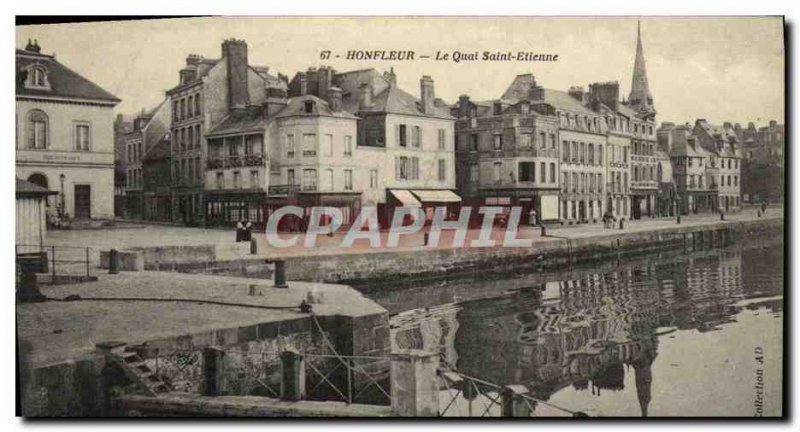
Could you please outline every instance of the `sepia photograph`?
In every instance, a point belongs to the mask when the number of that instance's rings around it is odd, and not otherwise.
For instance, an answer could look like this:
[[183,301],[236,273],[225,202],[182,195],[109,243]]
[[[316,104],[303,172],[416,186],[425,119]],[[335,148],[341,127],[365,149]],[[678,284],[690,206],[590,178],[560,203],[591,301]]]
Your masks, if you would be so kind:
[[14,31],[15,319],[16,416],[26,419],[55,418],[449,418],[786,418],[788,382],[784,294],[787,254],[787,24],[782,16],[311,16],[109,17],[17,17]]

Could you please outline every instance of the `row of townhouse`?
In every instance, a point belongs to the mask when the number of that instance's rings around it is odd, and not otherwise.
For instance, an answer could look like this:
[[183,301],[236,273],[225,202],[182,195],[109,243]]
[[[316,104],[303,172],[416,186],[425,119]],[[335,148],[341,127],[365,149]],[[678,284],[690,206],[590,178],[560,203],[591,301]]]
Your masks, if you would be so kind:
[[[249,65],[247,44],[240,40],[224,40],[218,60],[189,54],[178,85],[167,91],[165,101],[155,110],[140,117],[141,125],[129,134],[128,199],[144,218],[171,219],[189,224],[228,225],[247,219],[261,226],[275,210],[290,204],[304,207],[308,216],[312,206],[332,206],[342,209],[346,223],[352,223],[363,206],[377,206],[381,222],[388,223],[396,206],[423,207],[430,219],[436,206],[446,206],[453,217],[462,205],[519,206],[538,221],[576,223],[596,222],[607,213],[626,219],[673,215],[675,211],[732,210],[739,208],[737,141],[700,121],[690,134],[713,159],[711,177],[725,176],[704,185],[719,184],[712,197],[696,198],[689,178],[681,170],[679,150],[670,144],[677,131],[656,130],[654,103],[648,84],[639,32],[630,96],[621,100],[619,82],[603,82],[561,91],[541,87],[531,73],[517,76],[499,99],[473,102],[466,94],[450,105],[435,97],[434,80],[425,75],[419,80],[419,98],[400,88],[393,69],[382,73],[374,69],[340,72],[325,66],[300,72],[291,77],[270,74],[268,67]],[[168,176],[145,175],[147,160],[169,167]],[[658,139],[670,137],[663,145]]]

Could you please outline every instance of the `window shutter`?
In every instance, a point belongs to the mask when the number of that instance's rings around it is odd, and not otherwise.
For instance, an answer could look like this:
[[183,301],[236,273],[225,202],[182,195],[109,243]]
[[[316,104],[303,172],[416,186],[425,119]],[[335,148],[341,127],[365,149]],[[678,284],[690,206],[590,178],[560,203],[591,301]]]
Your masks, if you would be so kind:
[[400,162],[399,157],[396,156],[395,159],[395,179],[398,180],[400,179]]
[[401,139],[400,133],[400,129],[401,129],[399,124],[396,124],[395,127],[395,140],[394,147],[400,147]]

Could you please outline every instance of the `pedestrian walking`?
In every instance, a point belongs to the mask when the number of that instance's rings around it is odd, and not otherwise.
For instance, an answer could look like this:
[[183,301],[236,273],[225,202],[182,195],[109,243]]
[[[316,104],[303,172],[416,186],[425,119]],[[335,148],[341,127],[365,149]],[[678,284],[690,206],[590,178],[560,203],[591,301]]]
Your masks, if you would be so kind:
[[253,229],[252,223],[248,220],[245,225],[244,228],[244,241],[250,242],[252,238],[252,227]]
[[236,242],[240,242],[243,241],[244,231],[244,226],[243,221],[240,220],[236,225]]
[[537,213],[535,209],[531,209],[531,210],[529,213],[529,225],[534,226],[536,226],[538,221],[537,220]]

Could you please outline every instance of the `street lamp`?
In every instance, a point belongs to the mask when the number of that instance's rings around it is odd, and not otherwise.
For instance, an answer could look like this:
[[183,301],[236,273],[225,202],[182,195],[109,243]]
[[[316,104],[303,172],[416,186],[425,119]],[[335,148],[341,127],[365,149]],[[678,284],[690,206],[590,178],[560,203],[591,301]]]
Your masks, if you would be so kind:
[[59,177],[60,183],[60,193],[59,214],[60,212],[59,217],[64,217],[65,203],[64,184],[65,180],[65,176],[62,172]]

